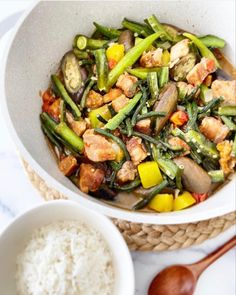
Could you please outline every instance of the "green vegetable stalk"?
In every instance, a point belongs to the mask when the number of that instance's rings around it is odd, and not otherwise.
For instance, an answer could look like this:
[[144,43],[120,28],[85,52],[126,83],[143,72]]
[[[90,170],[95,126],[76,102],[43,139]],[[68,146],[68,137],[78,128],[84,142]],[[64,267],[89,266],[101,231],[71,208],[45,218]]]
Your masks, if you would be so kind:
[[210,176],[213,183],[222,182],[224,182],[224,174],[223,170],[215,170],[213,171],[209,171],[208,173]]
[[169,67],[162,67],[160,72],[159,75],[159,87],[162,88],[167,82],[168,84],[169,78]]
[[108,76],[107,87],[108,90],[112,87],[117,80],[120,75],[129,67],[133,65],[147,48],[158,38],[160,37],[161,33],[155,33],[147,37],[138,44],[129,50],[125,55],[118,63],[110,72]]
[[99,32],[106,37],[110,39],[117,38],[121,33],[122,32],[116,29],[103,26],[95,22],[93,23],[97,30]]
[[153,72],[158,73],[160,72],[161,68],[129,68],[128,70],[127,68],[127,72],[132,75],[137,77],[138,78],[142,80],[146,80],[149,73]]
[[139,35],[146,37],[152,34],[152,30],[147,27],[146,25],[142,24],[132,21],[129,20],[125,18],[124,19],[122,22],[122,26],[127,29],[128,29],[133,32]]
[[147,81],[151,96],[151,97],[148,101],[148,105],[151,106],[153,106],[157,99],[159,94],[158,79],[158,77],[157,72],[151,72],[147,74]]
[[104,91],[106,90],[106,86],[108,71],[108,63],[107,61],[105,49],[99,49],[94,51],[94,54],[96,62],[96,67],[98,78],[97,84],[100,91]]
[[114,184],[114,188],[122,191],[131,191],[135,188],[139,186],[141,182],[139,177],[136,178],[131,182],[127,184],[123,185]]
[[173,40],[171,36],[165,28],[158,20],[155,15],[152,15],[146,20],[147,22],[153,30],[155,32],[161,32],[162,34],[165,38],[166,39],[170,41],[174,41]]
[[216,36],[212,35],[204,35],[206,36],[198,37],[198,39],[206,46],[212,48],[224,48],[226,41]]
[[236,106],[222,106],[224,107],[219,107],[218,112],[219,115],[230,116],[236,116]]
[[77,35],[74,40],[74,46],[78,46],[76,47],[80,50],[91,49],[98,49],[104,47],[108,42],[109,41],[105,40],[89,38],[83,35]]

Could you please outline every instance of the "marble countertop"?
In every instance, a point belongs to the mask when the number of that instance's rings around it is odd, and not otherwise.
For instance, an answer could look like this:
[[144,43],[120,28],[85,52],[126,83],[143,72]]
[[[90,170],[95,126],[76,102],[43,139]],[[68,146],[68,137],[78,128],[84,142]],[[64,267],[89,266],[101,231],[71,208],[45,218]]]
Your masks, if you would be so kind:
[[[31,207],[42,202],[38,192],[34,189],[25,175],[22,167],[15,147],[13,143],[0,113],[0,132],[1,136],[0,145],[0,232],[9,224],[14,217]],[[151,253],[133,252],[132,255],[135,269],[136,283],[136,291],[135,295],[145,295],[149,284],[153,276],[168,265],[179,263],[192,263],[202,258],[222,244],[235,234],[235,226],[231,228],[216,238],[207,241],[201,245],[182,250],[170,251],[166,251],[158,253]],[[211,294],[218,295],[232,295],[236,294],[236,285],[235,281],[236,275],[235,271],[236,265],[236,254],[235,249],[230,251],[208,268],[200,278],[195,294],[198,295],[207,295]],[[1,26],[2,22],[5,18],[13,13],[23,10],[30,4],[30,1],[0,1],[0,35],[3,29]],[[0,42],[0,47],[1,53],[4,49],[4,38]]]

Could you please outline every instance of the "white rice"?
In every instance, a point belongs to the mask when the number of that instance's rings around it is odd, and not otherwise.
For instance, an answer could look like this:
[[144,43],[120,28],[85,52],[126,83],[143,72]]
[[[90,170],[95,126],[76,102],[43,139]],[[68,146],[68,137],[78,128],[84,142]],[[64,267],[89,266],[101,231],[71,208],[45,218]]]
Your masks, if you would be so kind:
[[45,226],[35,230],[31,238],[23,251],[17,258],[17,270],[16,274],[17,290],[19,295],[109,295],[113,294],[114,278],[114,272],[111,253],[106,243],[100,233],[77,221],[62,221]]

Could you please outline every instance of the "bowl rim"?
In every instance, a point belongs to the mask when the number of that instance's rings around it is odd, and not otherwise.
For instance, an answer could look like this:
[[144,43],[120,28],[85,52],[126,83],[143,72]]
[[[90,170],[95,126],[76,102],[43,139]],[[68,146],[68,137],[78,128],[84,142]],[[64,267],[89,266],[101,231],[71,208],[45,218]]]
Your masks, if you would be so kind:
[[[37,0],[29,5],[29,6],[19,19],[13,29],[4,53],[3,56],[3,65],[1,74],[1,87],[3,95],[3,98],[0,102],[3,116],[10,134],[21,156],[28,162],[31,167],[46,183],[68,197],[72,200],[77,201],[85,207],[92,209],[110,217],[124,220],[132,222],[151,224],[177,224],[202,221],[202,220],[206,220],[229,213],[235,210],[236,204],[233,202],[225,202],[223,206],[212,208],[207,208],[207,215],[205,210],[200,210],[197,212],[191,212],[191,208],[185,209],[184,211],[180,211],[168,213],[162,213],[136,212],[116,207],[111,205],[105,204],[100,201],[92,200],[84,197],[82,192],[76,193],[69,189],[58,181],[45,170],[41,166],[30,154],[25,147],[17,133],[11,120],[8,110],[5,88],[5,75],[9,53],[13,42],[22,24],[34,8],[36,8],[39,3],[44,1]],[[231,182],[235,181],[235,177],[232,181]]]
[[[128,288],[128,294],[134,294],[135,288],[135,280],[134,267],[130,252],[126,243],[122,235],[118,229],[111,220],[107,217],[93,210],[86,208],[75,201],[58,199],[60,200],[45,202],[36,205],[24,211],[15,217],[6,227],[0,234],[0,244],[3,239],[11,232],[20,221],[25,220],[34,213],[39,214],[43,211],[44,208],[55,210],[57,208],[65,208],[66,205],[69,208],[76,208],[77,212],[82,212],[91,217],[92,222],[89,226],[82,215],[81,222],[90,227],[92,227],[96,220],[100,220],[102,226],[110,230],[113,234],[105,238],[103,233],[98,229],[96,229],[101,235],[106,242],[108,247],[111,252],[112,256],[116,256],[116,250],[113,243],[113,245],[107,241],[112,241],[115,236],[117,247],[122,250],[122,259],[117,259],[118,270],[123,265],[124,258],[126,262],[125,267],[126,275],[129,274],[129,280],[125,283],[126,288]],[[38,226],[31,228],[30,233],[32,234],[33,232]],[[55,221],[61,219],[59,218],[55,218]],[[73,220],[75,218],[69,219],[67,220]],[[78,217],[81,216],[78,213]],[[80,218],[77,219],[80,221]],[[119,280],[118,283],[119,286]]]

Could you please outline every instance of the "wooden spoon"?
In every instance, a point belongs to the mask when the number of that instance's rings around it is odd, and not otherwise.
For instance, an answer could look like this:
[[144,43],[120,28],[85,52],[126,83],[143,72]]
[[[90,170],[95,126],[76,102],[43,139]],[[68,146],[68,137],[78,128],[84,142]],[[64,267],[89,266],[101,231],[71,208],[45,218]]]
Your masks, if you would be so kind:
[[185,265],[177,265],[171,266],[166,268],[156,275],[151,283],[148,291],[148,295],[190,295],[194,292],[198,278],[204,270],[216,260],[233,247],[236,246],[236,235],[234,237],[212,253],[205,258],[193,264]]

